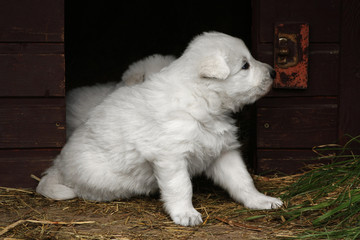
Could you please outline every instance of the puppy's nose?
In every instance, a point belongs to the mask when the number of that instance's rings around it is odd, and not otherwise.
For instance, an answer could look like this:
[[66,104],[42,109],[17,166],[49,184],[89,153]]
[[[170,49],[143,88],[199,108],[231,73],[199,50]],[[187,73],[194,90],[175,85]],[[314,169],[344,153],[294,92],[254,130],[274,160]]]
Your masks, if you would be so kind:
[[274,79],[275,79],[276,75],[276,71],[275,70],[271,70],[270,73],[271,78]]

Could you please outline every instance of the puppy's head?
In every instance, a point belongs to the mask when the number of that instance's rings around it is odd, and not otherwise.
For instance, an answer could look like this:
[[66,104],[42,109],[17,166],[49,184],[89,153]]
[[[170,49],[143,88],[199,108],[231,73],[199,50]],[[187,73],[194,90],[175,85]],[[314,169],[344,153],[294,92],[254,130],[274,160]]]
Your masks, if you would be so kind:
[[225,34],[214,32],[205,33],[195,38],[190,44],[184,54],[189,55],[189,59],[195,59],[196,69],[199,81],[204,83],[208,89],[216,92],[221,98],[223,107],[236,111],[240,107],[246,104],[252,103],[267,93],[270,89],[275,77],[275,71],[267,64],[258,61],[253,58],[242,40],[230,36]]

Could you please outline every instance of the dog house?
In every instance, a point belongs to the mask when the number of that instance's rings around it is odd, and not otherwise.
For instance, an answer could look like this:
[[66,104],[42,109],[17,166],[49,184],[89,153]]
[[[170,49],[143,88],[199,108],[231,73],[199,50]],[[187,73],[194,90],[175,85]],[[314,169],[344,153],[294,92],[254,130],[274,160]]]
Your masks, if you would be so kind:
[[[131,62],[154,53],[179,55],[194,35],[204,31],[215,30],[242,38],[250,46],[256,58],[275,66],[278,74],[273,90],[264,98],[254,105],[246,107],[242,113],[235,115],[241,124],[241,140],[244,144],[244,151],[250,166],[258,173],[275,172],[294,173],[307,163],[311,163],[314,156],[312,150],[314,146],[331,143],[344,143],[346,133],[354,136],[360,134],[360,93],[360,49],[357,45],[360,40],[360,3],[355,0],[321,0],[317,1],[273,0],[249,0],[238,6],[237,1],[229,1],[213,6],[197,5],[190,1],[158,5],[148,2],[140,3],[123,1],[111,6],[104,3],[87,3],[82,5],[76,1],[56,0],[28,0],[0,1],[0,185],[12,187],[35,187],[37,182],[30,175],[38,176],[46,169],[65,143],[65,84],[67,89],[79,86],[119,79],[122,73]],[[65,58],[67,79],[65,83]]]

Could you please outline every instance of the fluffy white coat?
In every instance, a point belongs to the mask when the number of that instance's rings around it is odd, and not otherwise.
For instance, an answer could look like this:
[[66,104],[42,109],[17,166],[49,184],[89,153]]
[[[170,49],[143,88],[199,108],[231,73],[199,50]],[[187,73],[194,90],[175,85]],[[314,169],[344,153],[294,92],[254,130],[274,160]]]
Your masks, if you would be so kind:
[[73,89],[68,92],[66,98],[66,134],[68,139],[71,136],[75,129],[86,121],[89,116],[89,112],[102,102],[106,97],[116,89],[123,86],[129,86],[138,84],[143,82],[145,78],[149,77],[151,74],[159,72],[163,68],[175,60],[175,57],[170,55],[162,56],[164,55],[155,54],[131,64],[122,76],[121,82],[112,82],[101,84],[97,84],[93,86],[86,86]]
[[53,166],[48,169],[37,187],[37,192],[54,199],[68,199],[76,197],[99,201],[109,201],[141,194],[149,194],[160,189],[161,197],[166,210],[174,222],[185,226],[201,224],[202,220],[200,213],[194,209],[192,202],[192,191],[191,176],[204,173],[215,182],[227,190],[234,200],[242,203],[247,207],[257,209],[268,209],[280,207],[282,203],[279,199],[267,196],[257,191],[238,150],[239,146],[236,135],[237,131],[234,121],[229,115],[246,104],[252,103],[269,91],[274,75],[273,69],[268,65],[255,60],[241,40],[221,33],[211,32],[201,34],[192,41],[182,56],[160,71],[147,77],[144,83],[131,86],[125,86],[115,90],[91,111],[86,122],[78,127],[72,135],[60,154],[54,161]]

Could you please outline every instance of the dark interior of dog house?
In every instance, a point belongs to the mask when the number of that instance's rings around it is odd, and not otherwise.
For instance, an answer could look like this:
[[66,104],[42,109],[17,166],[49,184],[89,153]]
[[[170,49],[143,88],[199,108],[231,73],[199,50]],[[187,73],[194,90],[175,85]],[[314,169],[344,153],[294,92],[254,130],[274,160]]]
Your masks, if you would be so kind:
[[[243,39],[247,46],[251,49],[251,15],[251,1],[243,1],[240,5],[235,1],[227,1],[229,4],[217,4],[205,2],[184,1],[175,3],[171,2],[144,1],[100,2],[90,2],[86,4],[80,4],[76,1],[65,1],[65,34],[66,90],[81,86],[85,86],[112,81],[120,81],[122,74],[128,67],[132,63],[150,55],[156,54],[180,56],[192,39],[203,32],[208,31],[219,31]],[[253,112],[251,107],[246,107],[242,112],[233,116],[243,122],[239,136],[243,146],[243,153],[250,167],[254,167],[251,162],[253,155],[252,149],[255,138],[251,139],[250,134],[254,135],[254,125],[250,124]]]
[[230,4],[219,4],[189,1],[173,2],[142,1],[100,2],[89,2],[85,4],[80,4],[76,1],[65,1],[65,42],[66,64],[66,85],[67,89],[85,85],[110,81],[119,81],[122,74],[131,63],[153,54],[159,54],[180,56],[191,39],[205,31],[217,31],[226,33],[243,39],[250,48],[251,42],[251,1],[244,1],[239,5],[234,1],[228,1]]

